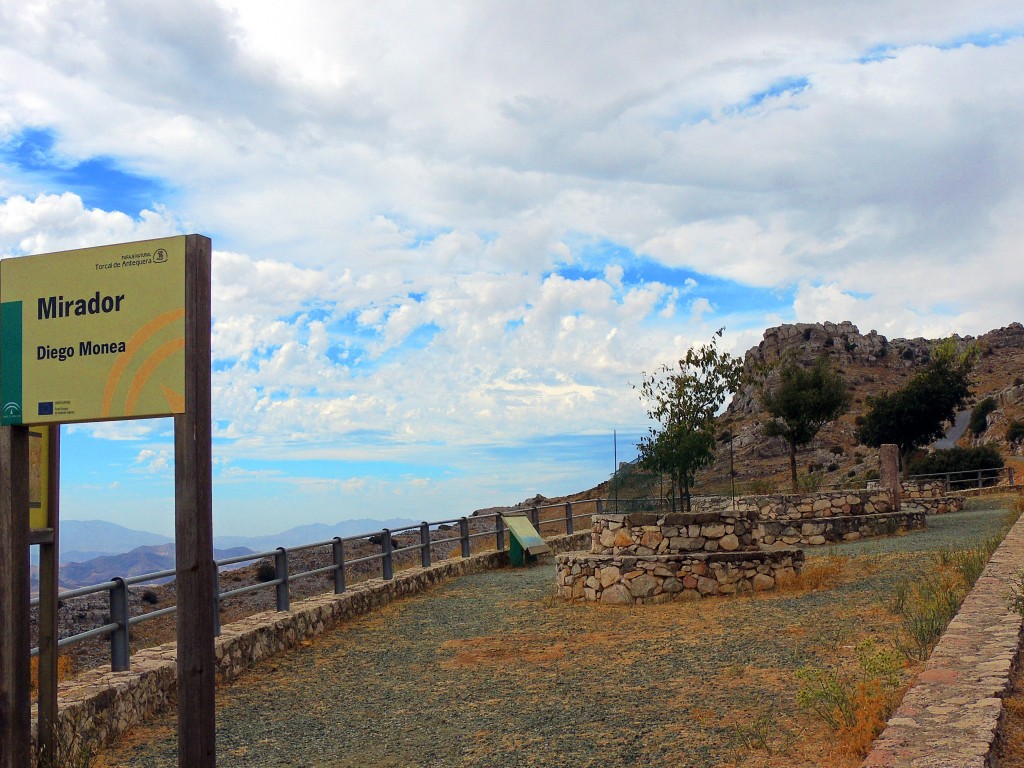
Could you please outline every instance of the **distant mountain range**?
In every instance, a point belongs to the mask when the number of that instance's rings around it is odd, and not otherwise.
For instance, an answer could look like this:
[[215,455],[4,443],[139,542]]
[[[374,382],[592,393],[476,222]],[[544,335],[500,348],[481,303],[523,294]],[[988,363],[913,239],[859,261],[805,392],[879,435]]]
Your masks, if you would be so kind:
[[[142,546],[125,553],[98,556],[83,562],[62,563],[60,567],[60,585],[64,589],[101,583],[115,576],[128,577],[174,569],[175,565],[175,544],[162,544],[154,546]],[[214,549],[214,559],[228,558],[251,553],[249,549],[242,547],[228,549]],[[157,583],[173,580],[172,576]]]
[[[174,568],[174,540],[167,536],[128,528],[104,521],[65,520],[61,520],[59,556],[62,588],[67,588],[103,582],[114,576],[125,577]],[[338,522],[332,525],[318,524],[298,526],[276,534],[264,536],[215,536],[214,541],[214,557],[218,559],[329,540],[337,536],[343,537],[414,525],[415,521],[400,519],[377,520],[358,519]],[[38,548],[31,547],[32,566],[38,565]],[[35,570],[33,566],[33,583],[35,579]]]

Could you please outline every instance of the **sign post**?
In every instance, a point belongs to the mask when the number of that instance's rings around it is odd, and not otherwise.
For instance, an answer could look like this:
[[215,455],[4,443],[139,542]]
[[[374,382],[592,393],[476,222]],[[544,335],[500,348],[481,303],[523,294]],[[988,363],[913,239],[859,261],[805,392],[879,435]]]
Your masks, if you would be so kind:
[[175,415],[175,529],[176,551],[178,715],[178,768],[208,768],[216,765],[215,730],[214,575],[212,520],[212,447],[210,306],[211,264],[211,241],[204,237],[193,235],[187,238],[185,286],[185,344],[184,413]]
[[40,755],[54,755],[54,730],[58,713],[57,689],[58,683],[57,663],[59,566],[58,562],[59,542],[59,449],[60,427],[56,423],[39,428],[30,428],[29,433],[29,544],[39,544],[38,670],[37,677],[38,703],[38,723],[37,744]]
[[0,428],[0,768],[23,768],[31,763],[31,726],[29,696],[29,666],[30,640],[28,615],[30,595],[28,528],[28,428],[20,426]]
[[[215,766],[214,703],[212,491],[210,376],[210,302],[211,240],[198,234],[3,260],[0,269],[0,557],[0,768],[28,765],[30,746],[28,679],[28,561],[30,492],[27,426],[165,416],[175,418],[175,503],[178,659],[179,767],[204,768]],[[47,526],[32,536],[54,571],[40,581],[40,668],[55,679],[56,637],[43,626],[56,611],[57,510],[56,480],[59,469],[59,446],[53,440],[48,461],[37,456],[36,468],[49,468],[49,491],[43,494],[37,481],[33,526]],[[55,681],[52,696],[40,689],[40,724],[56,717]]]

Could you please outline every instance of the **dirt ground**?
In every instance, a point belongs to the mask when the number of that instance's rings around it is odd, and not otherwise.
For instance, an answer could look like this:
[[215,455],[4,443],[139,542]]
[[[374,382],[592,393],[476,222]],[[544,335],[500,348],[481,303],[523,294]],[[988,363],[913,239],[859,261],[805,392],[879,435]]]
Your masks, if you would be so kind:
[[[218,692],[218,764],[222,766],[608,766],[668,765],[698,768],[774,766],[852,768],[861,762],[835,733],[796,706],[799,670],[849,667],[857,644],[869,638],[891,648],[900,619],[891,610],[897,582],[934,570],[936,550],[978,542],[997,531],[1005,513],[991,507],[930,519],[928,531],[817,550],[808,560],[808,569],[818,568],[823,577],[802,590],[628,609],[557,601],[553,565],[496,571],[463,578],[350,623],[296,651],[274,657]],[[134,730],[95,761],[96,768],[176,766],[174,713],[156,723]]]

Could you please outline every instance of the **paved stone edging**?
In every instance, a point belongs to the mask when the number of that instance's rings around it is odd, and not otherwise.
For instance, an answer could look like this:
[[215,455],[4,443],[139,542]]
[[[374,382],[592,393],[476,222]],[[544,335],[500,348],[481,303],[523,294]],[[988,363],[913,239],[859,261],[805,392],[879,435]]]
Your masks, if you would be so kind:
[[1009,692],[1011,674],[1022,636],[1022,619],[1008,604],[1009,587],[1024,564],[1024,520],[1023,516],[1014,526],[996,551],[957,614],[934,649],[916,683],[911,687],[863,763],[861,768],[990,768],[995,766],[993,753],[1003,709],[1002,697]]
[[[398,572],[393,580],[373,579],[353,585],[341,594],[328,593],[295,602],[290,611],[263,611],[226,626],[215,642],[218,682],[228,681],[263,659],[293,647],[350,619],[382,607],[396,599],[416,594],[447,580],[509,565],[509,552],[505,551],[479,554],[466,559],[445,560],[426,568],[414,568]],[[176,643],[172,642],[142,650],[132,655],[130,672],[114,672],[101,668],[91,670],[60,684],[58,694],[58,726],[67,737],[76,736],[95,747],[108,744],[129,728],[171,706],[176,698]],[[589,527],[585,532],[547,539],[555,553],[578,549],[590,542],[591,534]],[[33,732],[36,719],[33,707]]]

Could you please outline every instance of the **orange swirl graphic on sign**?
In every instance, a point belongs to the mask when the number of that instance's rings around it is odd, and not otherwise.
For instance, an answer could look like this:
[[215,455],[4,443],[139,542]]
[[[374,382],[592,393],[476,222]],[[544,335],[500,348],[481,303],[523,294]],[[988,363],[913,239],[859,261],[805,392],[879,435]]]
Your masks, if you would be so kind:
[[[141,327],[131,338],[126,345],[126,351],[119,355],[111,369],[104,390],[102,405],[102,416],[111,417],[113,400],[118,386],[132,359],[145,343],[163,328],[185,317],[184,308],[170,311],[158,316]],[[184,337],[163,344],[147,357],[136,374],[132,377],[123,415],[130,416],[145,383],[160,364],[175,352],[185,346]]]

